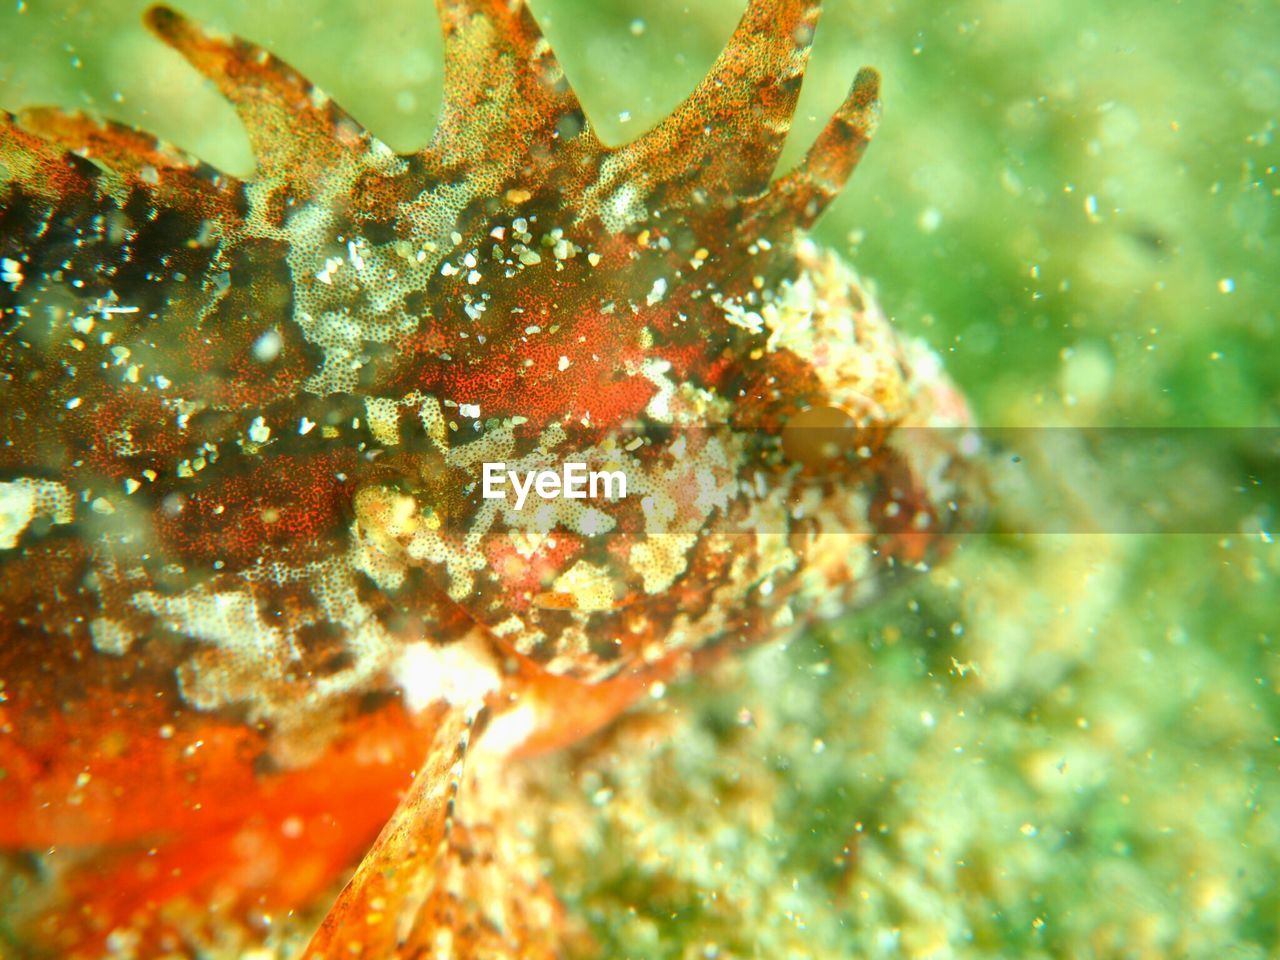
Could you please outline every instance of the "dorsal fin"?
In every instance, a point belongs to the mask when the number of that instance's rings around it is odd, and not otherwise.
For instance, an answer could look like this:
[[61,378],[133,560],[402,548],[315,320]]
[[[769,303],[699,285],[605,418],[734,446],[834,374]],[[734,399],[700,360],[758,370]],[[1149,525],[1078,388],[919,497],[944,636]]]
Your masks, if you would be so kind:
[[20,118],[5,111],[0,111],[0,167],[5,171],[5,178],[21,185],[23,189],[32,195],[55,201],[63,199],[70,194],[89,189],[100,170],[71,151],[36,132],[26,129]]
[[22,110],[16,119],[24,128],[70,151],[99,162],[120,173],[138,173],[149,167],[156,171],[172,171],[191,172],[202,170],[202,163],[195,157],[137,128],[77,111],[69,111],[54,107],[36,107]]
[[235,197],[243,186],[236,178],[223,174],[194,157],[144,131],[117,122],[54,107],[39,107],[24,109],[15,119],[22,129],[40,138],[45,144],[105,168],[120,179],[121,189],[143,189],[159,203],[188,212],[197,219],[216,215],[227,225],[240,220]]
[[429,151],[445,166],[510,166],[513,162],[524,162],[530,146],[558,135],[562,140],[581,135],[595,141],[578,100],[524,0],[437,0],[444,40],[444,101],[442,115]]
[[876,131],[881,110],[879,73],[871,68],[863,68],[858,72],[849,94],[797,166],[773,184],[769,191],[754,204],[748,222],[752,228],[808,229],[844,188]]
[[617,151],[621,168],[635,176],[648,171],[653,188],[663,187],[668,203],[696,190],[714,196],[746,197],[765,189],[787,136],[798,97],[819,12],[820,0],[751,0],[743,18],[707,76],[668,118],[637,140]]
[[238,38],[210,31],[166,6],[150,7],[145,16],[146,24],[158,37],[182,55],[197,70],[211,80],[240,116],[262,173],[268,175],[291,171],[294,177],[305,177],[307,170],[326,160],[326,145],[354,145],[368,135],[354,120],[310,82],[263,48]]

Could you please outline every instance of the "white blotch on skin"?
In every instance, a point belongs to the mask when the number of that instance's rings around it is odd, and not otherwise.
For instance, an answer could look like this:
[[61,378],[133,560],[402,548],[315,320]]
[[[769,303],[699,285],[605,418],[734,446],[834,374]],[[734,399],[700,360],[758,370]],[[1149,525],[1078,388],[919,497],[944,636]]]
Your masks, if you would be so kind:
[[390,671],[395,684],[401,688],[406,706],[413,712],[419,712],[441,699],[452,705],[478,705],[488,694],[497,690],[501,682],[501,675],[491,655],[480,638],[473,636],[454,643],[439,645],[428,642],[406,643]]

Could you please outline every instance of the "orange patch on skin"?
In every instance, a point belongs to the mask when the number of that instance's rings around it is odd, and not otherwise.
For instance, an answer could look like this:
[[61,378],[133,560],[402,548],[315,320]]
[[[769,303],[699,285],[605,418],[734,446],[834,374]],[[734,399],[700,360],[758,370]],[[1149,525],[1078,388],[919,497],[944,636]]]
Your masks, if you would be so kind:
[[156,522],[160,538],[178,555],[192,562],[207,564],[222,561],[240,565],[288,547],[296,558],[325,548],[326,537],[348,524],[356,458],[346,450],[308,457],[279,456],[232,475],[212,480],[182,500],[180,509],[160,513]]
[[[255,772],[255,758],[266,757],[266,738],[241,725],[187,722],[177,729],[164,725],[169,713],[153,698],[140,699],[127,724],[111,718],[120,708],[116,701],[89,703],[65,722],[52,721],[39,741],[19,752],[8,738],[0,739],[0,767],[9,774],[0,784],[0,843],[90,849],[97,853],[82,863],[72,854],[56,900],[33,915],[13,914],[10,921],[71,954],[89,956],[123,919],[147,914],[149,904],[253,899],[268,913],[305,907],[364,851],[411,783],[421,747],[439,713],[412,718],[395,701],[372,713],[347,721],[343,735],[314,762],[297,770]],[[97,728],[99,736],[91,741],[80,731]],[[94,712],[104,717],[98,725],[88,721]]]
[[492,537],[486,539],[485,548],[489,567],[498,573],[512,601],[513,609],[520,610],[526,608],[533,597],[541,595],[544,588],[550,584],[559,571],[567,568],[583,549],[582,539],[571,534],[562,532],[553,537],[540,541],[530,554],[522,553],[509,537]]

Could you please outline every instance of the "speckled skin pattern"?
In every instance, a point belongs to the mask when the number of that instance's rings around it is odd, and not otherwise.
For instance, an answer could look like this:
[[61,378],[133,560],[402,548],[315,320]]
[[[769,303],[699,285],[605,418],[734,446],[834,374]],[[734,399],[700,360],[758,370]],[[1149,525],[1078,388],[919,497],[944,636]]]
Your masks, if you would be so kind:
[[[305,956],[555,956],[563,920],[547,885],[500,835],[502,791],[483,787],[503,757],[563,744],[601,726],[653,685],[742,645],[781,637],[874,595],[888,575],[927,562],[965,512],[964,461],[941,436],[902,427],[963,427],[969,414],[931,352],[896,335],[853,271],[802,233],[845,182],[875,129],[878,79],[866,70],[800,167],[770,183],[802,81],[817,0],[755,0],[706,81],[659,127],[621,148],[599,143],[527,9],[517,0],[444,0],[446,103],[434,140],[422,153],[398,156],[270,54],[154,8],[148,24],[212,81],[241,114],[259,162],[253,178],[229,178],[132,129],[45,109],[0,118],[0,310],[4,377],[0,382],[0,844],[13,849],[66,848],[9,920],[20,941],[65,956],[192,954],[217,931],[204,910],[307,909],[366,854]],[[479,495],[483,461],[529,470],[574,461],[627,474],[629,497],[599,502],[560,500],[522,511]]]

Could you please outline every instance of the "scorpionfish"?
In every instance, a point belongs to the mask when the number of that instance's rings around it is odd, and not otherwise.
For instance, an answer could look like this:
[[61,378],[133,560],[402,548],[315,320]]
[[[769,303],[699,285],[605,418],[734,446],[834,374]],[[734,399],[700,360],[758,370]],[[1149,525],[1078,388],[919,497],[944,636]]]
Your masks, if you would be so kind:
[[[630,144],[600,142],[523,0],[437,0],[444,35],[445,99],[435,136],[423,151],[398,155],[268,51],[155,7],[146,22],[235,106],[257,158],[254,176],[233,178],[131,127],[51,108],[0,115],[0,837],[12,867],[0,914],[10,947],[28,956],[196,957],[219,943],[219,926],[311,910],[317,923],[301,957],[553,957],[562,953],[567,917],[533,857],[506,833],[503,762],[578,740],[602,727],[654,687],[753,643],[783,637],[877,595],[887,580],[930,563],[969,513],[971,461],[954,437],[971,421],[964,401],[929,348],[896,332],[852,269],[805,233],[851,175],[879,120],[879,76],[860,70],[846,99],[795,169],[774,176],[802,80],[820,0],[753,0],[709,74],[671,115]],[[607,497],[492,497],[485,486],[486,463],[532,473],[571,464],[626,480]]]

